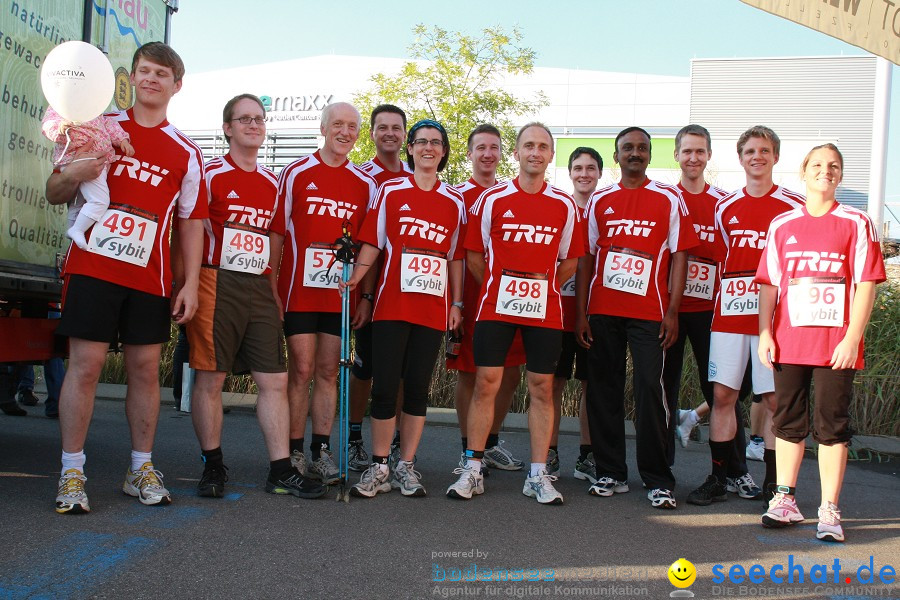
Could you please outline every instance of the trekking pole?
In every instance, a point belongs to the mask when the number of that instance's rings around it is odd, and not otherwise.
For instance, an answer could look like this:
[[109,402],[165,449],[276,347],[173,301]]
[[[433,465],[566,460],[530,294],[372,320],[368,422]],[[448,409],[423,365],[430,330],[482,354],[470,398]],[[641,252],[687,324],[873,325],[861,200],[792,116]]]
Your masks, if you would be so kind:
[[[341,346],[339,368],[339,447],[338,456],[340,481],[337,497],[338,501],[349,502],[350,492],[346,487],[348,481],[349,467],[348,461],[349,427],[349,379],[352,360],[350,345],[350,291],[345,288],[341,295]],[[342,237],[336,240],[334,253],[336,261],[341,263],[342,271],[341,277],[344,283],[349,281],[351,274],[351,265],[355,260],[356,248],[350,235],[350,224],[347,220],[343,222],[342,229]]]

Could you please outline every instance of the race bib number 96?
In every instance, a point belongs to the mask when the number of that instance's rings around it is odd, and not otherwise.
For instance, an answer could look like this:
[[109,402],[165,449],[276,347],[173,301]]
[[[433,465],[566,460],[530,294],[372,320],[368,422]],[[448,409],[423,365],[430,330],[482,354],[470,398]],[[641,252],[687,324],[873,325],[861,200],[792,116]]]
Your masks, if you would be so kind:
[[611,289],[641,296],[645,296],[649,290],[653,264],[652,257],[648,254],[621,247],[612,247],[607,255],[603,269],[603,286]]
[[447,276],[447,260],[443,253],[431,251],[426,249],[404,248],[401,254],[400,284],[402,292],[422,293],[440,297],[444,296],[446,288]]
[[546,317],[549,284],[546,275],[535,273],[527,273],[503,270],[501,277],[496,307],[496,313],[519,317],[541,319]]
[[716,274],[716,266],[714,262],[700,257],[689,256],[687,264],[687,275],[684,295],[705,300],[711,300],[713,297],[713,291]]
[[748,315],[757,315],[759,311],[759,284],[753,281],[755,273],[751,272],[723,276],[721,286],[721,314],[725,316]]
[[99,221],[92,227],[88,243],[89,252],[142,267],[146,266],[150,258],[156,237],[158,217],[154,214],[132,206],[111,204]]
[[842,327],[844,323],[845,295],[845,279],[841,277],[806,277],[789,279],[787,300],[791,327],[811,326]]
[[262,274],[268,266],[269,250],[269,239],[266,231],[249,225],[230,222],[225,222],[223,230],[223,240],[219,264],[222,269],[253,274]]

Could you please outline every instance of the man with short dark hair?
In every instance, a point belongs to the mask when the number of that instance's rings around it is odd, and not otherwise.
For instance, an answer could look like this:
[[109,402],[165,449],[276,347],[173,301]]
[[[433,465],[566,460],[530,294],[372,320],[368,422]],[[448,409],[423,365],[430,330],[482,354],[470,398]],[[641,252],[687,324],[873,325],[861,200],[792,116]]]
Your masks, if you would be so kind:
[[474,360],[477,368],[474,393],[468,414],[466,464],[453,472],[460,477],[446,492],[449,497],[465,499],[484,492],[481,464],[494,413],[493,405],[502,380],[505,361],[515,334],[521,333],[526,356],[526,378],[530,394],[529,425],[531,444],[531,466],[522,492],[542,504],[563,504],[563,497],[553,486],[554,476],[547,474],[546,463],[553,422],[552,381],[561,346],[562,317],[559,284],[570,277],[583,250],[578,208],[571,196],[545,182],[544,176],[554,154],[552,134],[545,125],[535,122],[524,125],[518,133],[514,155],[520,166],[518,176],[512,181],[498,184],[484,192],[472,208],[466,236],[467,266],[477,280],[482,280],[477,319],[474,332]]
[[[122,490],[146,505],[165,505],[172,501],[151,456],[160,407],[159,364],[162,345],[170,337],[170,316],[182,325],[192,318],[197,307],[197,289],[207,204],[201,150],[165,119],[169,100],[181,89],[184,67],[180,57],[168,45],[155,41],[141,46],[135,53],[130,78],[135,90],[135,106],[112,116],[130,136],[136,153],[133,157],[118,156],[107,172],[111,201],[108,209],[87,235],[88,248],[70,247],[64,270],[64,303],[58,333],[69,337],[70,359],[61,394],[59,411],[62,440],[62,469],[55,511],[65,514],[91,511],[84,487],[84,445],[92,413],[97,382],[111,344],[123,343],[127,381],[126,409],[132,440],[131,466],[127,470]],[[79,183],[99,176],[105,159],[76,161],[48,178],[47,197],[51,204],[67,203],[75,197]],[[181,259],[175,261],[175,290],[169,256],[169,229],[176,206]]]
[[241,94],[228,101],[223,111],[223,131],[229,147],[228,153],[205,164],[205,177],[209,193],[209,218],[205,221],[203,264],[200,275],[199,309],[187,327],[187,335],[190,342],[190,365],[195,371],[191,408],[191,416],[200,446],[204,469],[198,485],[198,496],[223,497],[228,476],[221,447],[222,429],[222,389],[227,373],[251,373],[259,391],[256,411],[268,451],[271,466],[264,486],[267,492],[313,498],[323,496],[327,488],[302,476],[291,464],[289,445],[289,411],[281,318],[270,281],[268,232],[276,202],[277,180],[270,170],[257,164],[258,151],[266,135],[265,110],[259,98],[250,94]]
[[591,495],[606,496],[629,491],[625,454],[624,397],[627,346],[632,357],[638,468],[653,508],[675,509],[675,480],[666,456],[670,414],[662,384],[664,352],[677,339],[678,313],[685,282],[686,250],[697,244],[697,237],[678,188],[647,179],[646,173],[651,157],[651,136],[641,127],[628,127],[616,136],[614,160],[621,166],[621,181],[594,193],[586,209],[589,253],[580,259],[576,284],[576,337],[588,349],[587,410],[598,481],[589,488]]

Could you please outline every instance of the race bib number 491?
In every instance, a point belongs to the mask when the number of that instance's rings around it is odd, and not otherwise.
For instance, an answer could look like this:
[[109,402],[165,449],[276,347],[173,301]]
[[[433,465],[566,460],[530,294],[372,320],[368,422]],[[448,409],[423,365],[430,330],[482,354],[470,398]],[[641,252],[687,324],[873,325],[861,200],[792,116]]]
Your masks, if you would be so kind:
[[223,240],[219,264],[222,269],[253,274],[262,274],[268,266],[269,252],[269,239],[266,231],[249,225],[230,222],[225,222],[223,230]]
[[649,290],[653,264],[652,257],[648,254],[621,247],[612,247],[607,255],[603,269],[603,287],[640,296],[645,296]]
[[156,237],[159,216],[132,206],[111,204],[99,221],[92,227],[88,243],[89,252],[142,267],[148,264]]
[[759,315],[759,284],[753,281],[755,272],[740,273],[723,275],[721,285],[721,312],[722,316]]
[[842,327],[844,323],[845,295],[845,279],[841,277],[806,277],[789,279],[787,303],[791,325],[794,327],[811,326]]
[[546,316],[549,284],[546,275],[542,274],[503,270],[500,281],[496,307],[496,313],[519,317],[539,319],[543,320]]
[[400,283],[402,292],[422,293],[440,297],[444,296],[446,288],[447,276],[447,260],[443,253],[431,251],[426,249],[404,248],[401,255]]

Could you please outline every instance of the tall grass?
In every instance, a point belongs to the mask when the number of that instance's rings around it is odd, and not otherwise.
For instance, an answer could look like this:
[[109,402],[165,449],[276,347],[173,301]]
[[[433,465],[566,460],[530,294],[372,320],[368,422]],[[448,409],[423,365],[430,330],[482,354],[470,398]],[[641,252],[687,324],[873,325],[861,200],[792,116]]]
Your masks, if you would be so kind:
[[[860,434],[900,436],[900,283],[895,279],[879,286],[870,322],[866,334],[866,369],[856,376],[851,412],[855,429]],[[430,389],[430,406],[453,408],[456,374],[445,369],[442,354],[434,368]],[[700,390],[698,372],[692,352],[688,348],[685,353],[680,402],[682,408],[694,407],[703,401]],[[101,382],[126,383],[122,353],[110,353],[101,375]],[[172,339],[164,346],[159,375],[162,386],[172,386],[172,353],[177,332],[173,325]],[[562,410],[564,416],[577,416],[580,399],[577,382],[571,380],[564,390]],[[224,390],[230,392],[256,394],[256,387],[250,376],[228,376]],[[517,389],[512,408],[513,412],[526,412],[528,408],[527,388],[523,377]],[[633,419],[634,407],[631,380],[632,365],[630,355],[627,362],[626,399],[626,418]]]

